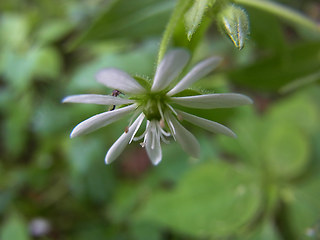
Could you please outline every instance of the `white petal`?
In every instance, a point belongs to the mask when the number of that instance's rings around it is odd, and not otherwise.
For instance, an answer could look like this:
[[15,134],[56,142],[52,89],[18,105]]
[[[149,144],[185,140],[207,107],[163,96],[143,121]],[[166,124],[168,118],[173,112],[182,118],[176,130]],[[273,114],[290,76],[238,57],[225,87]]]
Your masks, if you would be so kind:
[[83,94],[79,95],[74,95],[65,97],[62,101],[64,103],[86,103],[91,104],[110,105],[117,105],[133,103],[134,101],[117,97],[107,95],[87,94]]
[[213,57],[208,59],[207,59],[199,63],[182,79],[181,80],[176,86],[167,93],[168,96],[171,96],[182,91],[187,88],[193,83],[198,80],[202,78],[214,70],[221,61],[221,57]]
[[181,49],[177,49],[177,50],[170,51],[170,52],[166,54],[161,62],[157,68],[154,78],[153,84],[151,89],[153,92],[158,91],[160,91],[166,88],[172,81],[173,80],[178,77],[178,76],[186,65],[190,57],[189,53],[185,50]]
[[200,147],[199,143],[193,134],[192,134],[180,124],[176,118],[171,114],[166,114],[167,118],[166,121],[171,121],[175,131],[175,137],[178,142],[181,146],[183,150],[192,156],[196,158],[198,158],[200,154]]
[[252,104],[253,102],[250,98],[246,96],[241,94],[231,93],[226,93],[224,94],[214,94],[200,95],[184,97],[172,97],[172,102],[186,107],[195,108],[205,109],[220,108],[227,108],[239,106],[247,104]]
[[145,91],[143,87],[133,78],[128,74],[125,72],[115,68],[105,68],[107,69],[103,69],[96,74],[96,78],[98,82],[103,84],[109,88],[118,90],[124,93],[131,93],[135,94],[144,92]]
[[128,144],[130,140],[134,135],[137,131],[141,124],[144,118],[144,114],[142,112],[139,116],[133,123],[129,128],[127,134],[126,132],[121,135],[118,139],[111,147],[108,151],[105,158],[105,163],[108,164],[112,162],[122,153],[124,149]]
[[231,130],[223,125],[216,122],[212,121],[193,115],[189,114],[185,112],[179,111],[177,110],[178,113],[183,119],[184,120],[188,121],[193,124],[203,128],[214,133],[218,133],[222,134],[235,138],[236,136],[236,134]]
[[[148,156],[153,164],[156,165],[160,162],[162,158],[162,154],[160,140],[160,135],[158,136],[156,136],[156,127],[153,122],[152,124],[151,122],[151,126],[149,127],[149,131],[145,134],[147,135],[146,139],[145,146]],[[150,129],[154,128],[153,131]]]
[[86,134],[95,130],[99,128],[103,127],[116,121],[126,115],[135,110],[136,106],[135,104],[128,106],[118,109],[111,111],[106,112],[95,115],[92,117],[78,124],[73,130],[70,135],[71,138],[78,136],[82,134]]

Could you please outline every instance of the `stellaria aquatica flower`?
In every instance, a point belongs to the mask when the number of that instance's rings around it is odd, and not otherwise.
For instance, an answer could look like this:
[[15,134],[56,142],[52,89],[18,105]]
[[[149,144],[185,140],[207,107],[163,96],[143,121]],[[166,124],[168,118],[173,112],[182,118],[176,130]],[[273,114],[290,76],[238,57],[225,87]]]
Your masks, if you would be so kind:
[[[147,81],[141,85],[141,80],[132,77],[123,71],[113,68],[107,68],[98,72],[96,76],[97,81],[112,89],[115,89],[125,94],[126,99],[118,97],[107,95],[86,94],[69,96],[63,99],[63,102],[82,103],[89,103],[107,105],[120,105],[120,108],[98,114],[78,124],[73,130],[70,136],[74,137],[91,132],[114,122],[127,115],[132,114],[131,120],[126,130],[111,147],[107,153],[105,159],[105,163],[110,163],[118,157],[127,145],[133,141],[144,140],[141,144],[145,148],[150,159],[155,166],[162,160],[161,140],[167,144],[169,136],[172,136],[181,146],[184,151],[197,158],[200,152],[200,145],[196,139],[181,123],[182,119],[201,127],[209,131],[226,135],[232,137],[237,136],[230,129],[218,123],[182,111],[174,107],[181,106],[191,108],[209,109],[218,108],[227,108],[239,106],[252,103],[251,99],[245,95],[233,93],[210,94],[187,96],[180,96],[191,84],[207,75],[218,66],[221,59],[218,57],[211,57],[199,63],[194,67],[179,81],[175,85],[176,80],[188,62],[190,57],[188,52],[182,49],[176,49],[167,53],[157,68],[152,82],[148,86]],[[146,128],[143,134],[138,137],[136,135],[144,120],[146,120]]]

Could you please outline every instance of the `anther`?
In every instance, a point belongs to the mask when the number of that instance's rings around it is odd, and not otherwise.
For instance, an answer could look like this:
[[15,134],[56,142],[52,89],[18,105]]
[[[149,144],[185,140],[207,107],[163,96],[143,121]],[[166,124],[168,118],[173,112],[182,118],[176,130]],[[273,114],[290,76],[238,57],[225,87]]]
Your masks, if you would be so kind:
[[161,119],[159,123],[161,128],[164,128],[165,127],[165,123],[163,119]]

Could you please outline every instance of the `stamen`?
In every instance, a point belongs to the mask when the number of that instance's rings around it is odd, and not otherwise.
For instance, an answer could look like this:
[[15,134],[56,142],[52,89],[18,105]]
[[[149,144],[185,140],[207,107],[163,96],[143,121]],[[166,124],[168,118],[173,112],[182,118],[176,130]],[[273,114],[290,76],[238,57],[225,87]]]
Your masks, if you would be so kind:
[[164,115],[162,109],[161,108],[160,101],[157,102],[158,109],[160,113],[161,118],[164,119]]
[[129,127],[130,127],[134,119],[136,119],[136,117],[143,111],[138,110],[140,111],[137,110],[142,107],[138,106],[135,110],[133,115],[131,117],[129,123]]
[[142,139],[145,135],[146,134],[146,130],[145,129],[144,134],[143,132],[140,136],[136,137],[133,138],[133,141],[138,141]]
[[161,130],[161,128],[159,124],[156,124],[157,128],[156,131],[157,129],[156,134],[156,141],[160,142],[161,136],[160,128]]
[[161,121],[159,123],[161,128],[164,128],[165,127],[165,123],[163,118],[159,120]]
[[175,136],[176,132],[174,127],[170,119],[169,120],[168,122],[167,120],[170,130],[172,131],[172,135],[175,140],[176,140]]
[[152,137],[151,149],[154,149],[155,145],[156,131],[157,130],[155,125],[154,127],[154,122],[150,122],[152,123],[151,129]]
[[174,110],[172,106],[170,106],[167,102],[166,104],[170,109],[176,116],[178,115],[176,111]]
[[160,138],[164,143],[169,144],[169,141],[166,139],[165,138],[163,135],[160,135]]
[[150,136],[148,136],[149,134],[149,133],[148,131],[145,135],[143,143],[145,147],[148,137]]
[[160,129],[161,133],[167,137],[171,136],[171,134],[165,131],[161,128]]
[[147,120],[146,129],[140,136],[136,137],[133,138],[134,141],[138,141],[142,139],[144,136],[145,138],[145,134],[146,135],[149,124],[149,120],[148,122]]
[[173,124],[171,120],[170,119],[169,113],[167,112],[165,112],[166,117],[165,119],[168,125],[172,135],[175,141],[176,141],[175,134],[176,136],[176,132]]
[[147,121],[146,131],[144,139],[143,143],[144,142],[145,145],[146,143],[150,133],[149,131],[151,130],[149,130],[150,126],[150,121]]
[[135,135],[139,129],[144,119],[144,113],[143,115],[142,113],[141,118],[138,123],[136,128],[135,128],[132,136],[129,142],[129,145],[131,143],[134,138]]
[[154,133],[152,136],[152,140],[151,149],[154,149],[155,147],[155,137],[156,137]]

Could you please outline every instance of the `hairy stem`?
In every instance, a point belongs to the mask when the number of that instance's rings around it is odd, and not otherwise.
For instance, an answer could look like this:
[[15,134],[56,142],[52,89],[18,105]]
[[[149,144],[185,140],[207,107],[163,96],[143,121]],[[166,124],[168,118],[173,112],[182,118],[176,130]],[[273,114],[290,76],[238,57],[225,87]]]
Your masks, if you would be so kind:
[[183,15],[186,9],[189,4],[190,0],[179,0],[174,10],[173,11],[169,21],[167,25],[160,44],[158,55],[157,66],[160,63],[163,57],[166,52],[171,38],[173,34],[175,28],[178,22]]

